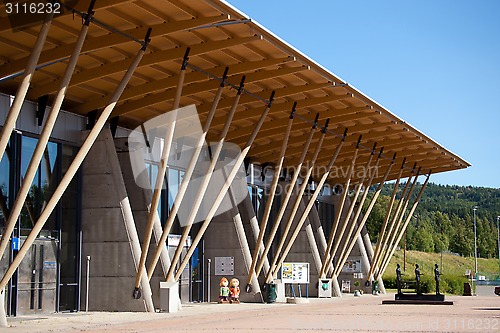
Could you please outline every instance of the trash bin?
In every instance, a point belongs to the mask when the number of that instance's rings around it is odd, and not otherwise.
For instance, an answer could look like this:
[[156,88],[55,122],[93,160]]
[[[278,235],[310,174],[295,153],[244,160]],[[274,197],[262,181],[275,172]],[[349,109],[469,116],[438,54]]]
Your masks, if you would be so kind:
[[318,288],[318,298],[331,298],[332,296],[332,280],[330,279],[319,279]]
[[266,293],[266,299],[267,303],[272,303],[276,302],[277,297],[276,284],[272,283],[270,283],[265,285]]
[[464,285],[464,292],[463,296],[472,296],[472,291],[471,284],[469,282],[465,282]]
[[372,294],[375,295],[379,293],[378,282],[379,281],[373,281],[372,284]]

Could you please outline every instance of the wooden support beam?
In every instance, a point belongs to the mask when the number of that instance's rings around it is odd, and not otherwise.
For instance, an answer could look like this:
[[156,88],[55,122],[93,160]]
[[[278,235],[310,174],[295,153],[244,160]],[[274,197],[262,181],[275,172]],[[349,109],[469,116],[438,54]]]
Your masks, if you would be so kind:
[[263,241],[264,236],[270,214],[275,197],[276,189],[277,189],[284,159],[287,148],[290,133],[293,123],[295,109],[297,104],[295,103],[292,109],[282,142],[281,148],[276,165],[274,169],[274,174],[261,222],[255,248],[254,250],[247,280],[247,284],[246,291],[248,292],[252,290],[251,282],[255,275],[255,270],[257,263],[260,250],[260,245]]
[[[295,229],[290,238],[287,245],[284,250],[279,261],[278,261],[274,271],[274,275],[276,275],[282,265],[293,245],[301,230],[303,225],[316,201],[318,196],[322,190],[325,183],[329,176],[330,171],[332,168],[339,153],[342,148],[345,137],[345,133],[337,147],[336,151],[331,158],[325,173],[324,172],[315,190],[301,216],[297,224]],[[309,237],[311,243],[315,244],[314,236],[312,234],[312,229],[310,228]],[[321,265],[321,260],[318,252],[318,257],[319,265]],[[300,200],[303,199],[301,195]]]
[[[417,172],[417,173],[406,198],[401,197],[400,201],[404,201],[404,204],[400,214],[395,224],[395,228],[393,233],[392,234],[391,238],[388,243],[387,249],[391,249],[393,246],[397,246],[397,244],[394,244],[394,240],[397,235],[398,235],[398,231],[400,228],[408,205],[412,195],[419,176],[420,176],[420,168]],[[381,261],[381,263],[380,267],[384,267],[386,261],[390,259],[389,256],[389,252],[391,251],[386,251],[385,255]]]
[[[363,177],[358,186],[358,192],[363,186],[364,180],[369,174],[370,176],[369,180],[366,186],[364,186],[364,192],[362,197],[358,204],[358,206],[351,220],[350,214],[345,221],[352,220],[349,230],[344,238],[345,240],[343,246],[339,252],[339,258],[340,268],[343,266],[342,262],[349,254],[347,250],[348,245],[353,233],[363,206],[366,199],[375,174],[374,171],[372,174],[370,171],[373,167],[371,164],[372,160],[371,158],[367,164],[365,172]],[[374,167],[378,169],[378,164],[381,156],[383,152],[382,149],[378,156]],[[372,158],[374,154],[376,145],[372,150],[371,156]],[[356,234],[354,238],[358,237]],[[356,197],[352,200],[356,199]]]
[[396,181],[394,187],[389,204],[387,209],[385,218],[378,239],[374,257],[373,261],[371,264],[370,270],[368,274],[368,279],[371,280],[380,255],[381,255],[381,245],[384,239],[386,230],[391,214],[393,208],[396,195],[399,183],[403,172],[406,159],[404,159],[402,164]]
[[153,231],[155,214],[157,214],[157,210],[168,165],[168,160],[173,141],[174,133],[176,126],[178,109],[180,105],[180,101],[184,84],[184,80],[186,72],[186,68],[189,58],[190,49],[188,47],[185,53],[183,59],[179,76],[172,109],[168,114],[166,129],[164,139],[163,137],[164,142],[160,159],[160,165],[156,179],[153,194],[151,205],[149,207],[148,218],[143,239],[140,262],[137,271],[133,295],[136,299],[140,298],[139,288],[143,272],[144,271],[151,238]]
[[305,190],[309,185],[308,180],[312,173],[314,168],[315,161],[320,152],[323,141],[326,134],[326,128],[328,124],[328,119],[327,122],[314,151],[313,155],[309,161],[309,167],[304,178],[297,194],[295,202],[287,222],[281,236],[280,242],[277,249],[266,278],[266,283],[270,283],[275,275],[279,256],[282,249],[285,244],[287,237],[293,223],[295,216],[302,201],[302,197]]
[[241,153],[237,158],[229,175],[225,183],[219,192],[212,207],[208,213],[199,231],[188,250],[183,260],[180,264],[175,276],[175,281],[178,281],[185,268],[209,225],[221,203],[244,161],[261,127],[269,112],[274,96],[274,92],[273,92],[266,107],[254,129]]
[[32,245],[67,188],[77,172],[105,124],[118,100],[129,81],[142,58],[149,42],[149,39],[147,35],[145,44],[139,51],[122,79],[116,89],[108,105],[101,114],[95,125],[83,143],[80,149],[67,170],[41,214],[37,222],[30,233],[0,282],[0,291],[4,289]]
[[[29,58],[20,84],[17,91],[13,102],[1,129],[0,130],[0,161],[1,161],[11,135],[25,99],[26,95],[31,83],[33,75],[47,36],[52,20],[52,14],[43,22],[35,44]],[[1,67],[10,67],[5,65]]]
[[[272,228],[270,232],[263,252],[261,258],[256,267],[255,274],[258,277],[263,267],[269,251],[282,219],[296,183],[311,142],[317,125],[317,120],[315,120],[313,125],[309,132],[306,142],[304,146],[303,151],[297,164],[291,180],[287,187],[285,185],[285,196],[281,203],[279,211],[276,217]],[[268,270],[271,271],[272,267]]]
[[[409,214],[408,215],[405,222],[400,231],[397,239],[395,243],[395,245],[399,243],[415,211],[418,205],[422,195],[428,183],[431,173],[430,171],[426,179],[426,180],[422,186],[412,207]],[[382,276],[385,271],[386,270],[391,257],[392,257],[395,251],[397,246],[394,246],[391,251],[388,257],[389,259],[386,263],[386,265],[379,270],[379,272],[378,276]]]
[[[118,47],[123,44],[133,42],[133,40],[124,36],[127,35],[137,39],[142,38],[149,28],[143,26],[125,31],[121,34],[111,33],[101,36],[88,38],[80,53],[84,54],[91,53],[111,46]],[[151,26],[152,29],[151,38],[166,35],[201,25],[216,22],[224,19],[228,15],[217,15],[212,17],[207,17],[197,18],[181,21],[177,21],[165,23],[165,22]],[[39,62],[41,65],[53,63],[58,60],[62,60],[70,54],[72,50],[76,47],[76,43],[69,43],[41,53]],[[0,77],[6,76],[21,71],[28,58],[21,58],[10,62],[8,66],[3,66],[0,70]],[[47,91],[38,95],[39,96],[52,93],[56,89]],[[56,87],[61,84],[59,79],[55,81]],[[124,65],[123,70],[127,69]]]
[[[79,85],[108,76],[125,71],[126,68],[129,61],[128,59],[118,61],[104,64],[99,67],[99,75],[95,75],[95,71],[83,71],[74,75],[70,84],[70,87]],[[261,36],[250,36],[252,37],[234,38],[220,41],[208,42],[189,46],[191,49],[190,56],[201,55],[212,51],[246,43],[261,39]],[[139,67],[149,66],[163,62],[172,61],[183,57],[186,47],[178,47],[178,48],[152,52],[144,56],[144,58]],[[48,91],[55,91],[57,88],[57,81],[49,84],[46,84],[44,90],[40,90],[37,94],[42,95]]]
[[[153,81],[137,86],[132,87],[128,89],[124,93],[121,100],[123,102],[143,96],[154,94],[158,93],[164,95],[164,100],[167,100],[173,97],[173,88],[177,85],[178,77],[170,77],[169,78]],[[190,91],[200,92],[212,89],[214,85],[211,82],[207,84],[208,77],[205,73],[194,71],[195,72],[186,73],[184,84],[186,85],[190,84]],[[70,111],[81,114],[85,114],[90,111],[102,107],[107,99],[107,95],[102,97],[90,100],[82,104],[77,106]],[[276,63],[277,61],[273,59],[275,61],[269,61],[265,60],[235,65],[232,69],[232,74],[240,73],[246,69],[249,65],[258,66],[268,63]],[[270,70],[270,75],[278,75],[279,72],[284,70]],[[293,70],[285,70],[285,72],[296,72],[305,67],[301,67],[299,68],[293,68]],[[247,82],[250,77],[246,74]],[[258,79],[258,75],[251,75],[255,77]],[[281,58],[278,63],[283,61]],[[145,105],[150,106],[151,104]]]
[[0,243],[0,258],[2,257],[7,246],[11,235],[22,209],[24,203],[27,197],[45,151],[46,147],[55,124],[64,99],[66,95],[67,88],[74,71],[81,50],[88,31],[91,17],[82,26],[80,33],[64,73],[61,84],[49,114],[47,118],[41,134],[38,140],[34,151],[25,173],[23,182],[13,205],[3,234]]
[[[220,155],[235,112],[240,100],[243,91],[245,76],[243,76],[240,83],[237,94],[234,100],[231,110],[224,128],[220,135],[220,138],[214,150],[212,150],[211,163],[206,171],[201,184],[197,191],[196,196],[190,208],[190,213],[186,221],[182,221],[185,225],[183,232],[180,239],[179,244],[184,244],[188,238],[190,230],[205,196],[209,184],[213,174]],[[174,274],[175,268],[180,259],[183,249],[180,245],[176,250],[169,270],[166,277],[166,281],[174,281]],[[178,193],[175,200],[179,207],[192,175],[194,171],[194,167],[198,158],[190,160],[192,164],[191,168],[189,178],[185,175],[183,180],[184,192]],[[218,106],[214,103],[213,111],[209,117],[210,121],[212,119]],[[171,211],[169,218],[173,222],[177,213],[173,214]],[[210,124],[205,126],[206,133],[210,127]],[[182,198],[178,195],[182,194]]]

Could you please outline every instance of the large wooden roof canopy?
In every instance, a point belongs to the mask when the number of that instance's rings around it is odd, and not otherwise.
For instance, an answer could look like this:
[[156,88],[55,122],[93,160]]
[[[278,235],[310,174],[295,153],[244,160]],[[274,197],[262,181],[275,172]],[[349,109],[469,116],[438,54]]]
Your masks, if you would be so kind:
[[[345,129],[349,128],[346,142],[335,165],[348,168],[358,139],[362,135],[361,147],[356,165],[364,166],[374,144],[384,148],[379,181],[396,152],[397,158],[388,179],[396,179],[402,161],[406,158],[406,166],[403,176],[409,176],[414,165],[422,168],[422,173],[435,173],[469,167],[469,163],[458,157],[280,39],[225,2],[218,0],[133,0],[122,1],[97,0],[95,7],[95,21],[91,25],[63,106],[65,110],[82,115],[103,108],[140,45],[148,28],[152,28],[151,42],[145,55],[111,116],[119,116],[119,125],[132,128],[171,109],[179,71],[186,48],[190,47],[189,63],[203,71],[188,69],[180,105],[196,104],[202,122],[208,112],[220,82],[207,74],[222,76],[225,66],[229,67],[229,82],[238,86],[242,75],[246,75],[245,93],[241,99],[228,136],[229,141],[243,145],[259,118],[272,91],[276,91],[275,99],[266,122],[260,132],[250,153],[251,160],[258,163],[274,162],[280,148],[283,134],[293,103],[297,101],[297,109],[284,165],[294,165],[299,157],[313,118],[319,113],[319,127],[330,117],[329,129],[317,164],[326,165],[336,148]],[[55,93],[78,35],[82,22],[80,17],[69,12],[54,19],[27,97],[31,100]],[[0,90],[14,95],[37,37],[40,25],[17,31],[12,30],[2,2],[0,25]],[[228,87],[224,93],[207,139],[215,139],[222,127],[236,91]],[[75,10],[86,12],[89,1],[78,1]],[[314,139],[319,140],[319,129]],[[314,150],[314,140],[310,150]]]

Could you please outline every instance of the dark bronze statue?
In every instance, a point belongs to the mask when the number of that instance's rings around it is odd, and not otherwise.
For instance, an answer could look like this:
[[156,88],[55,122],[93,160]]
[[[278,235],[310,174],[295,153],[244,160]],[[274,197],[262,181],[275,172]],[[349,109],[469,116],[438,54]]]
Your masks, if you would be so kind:
[[434,273],[435,280],[436,284],[436,295],[440,295],[440,275],[442,275],[439,270],[438,264],[435,264]]
[[402,280],[401,275],[402,275],[401,271],[400,264],[397,264],[396,273],[396,279],[398,294],[402,294],[401,286],[402,284]]
[[415,269],[416,287],[416,291],[417,295],[419,295],[421,294],[420,285],[420,279],[421,275],[420,271],[419,266],[418,264],[415,265]]

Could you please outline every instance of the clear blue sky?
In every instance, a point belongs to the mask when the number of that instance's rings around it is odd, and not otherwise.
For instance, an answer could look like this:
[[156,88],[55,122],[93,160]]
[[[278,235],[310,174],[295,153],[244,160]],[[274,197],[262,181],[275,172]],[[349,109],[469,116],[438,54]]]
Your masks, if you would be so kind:
[[434,175],[430,181],[442,184],[469,185],[500,188],[500,129],[500,0],[423,0],[417,1],[395,0],[352,0],[348,1],[328,0],[319,1],[273,0],[229,0],[228,2],[308,56],[400,117],[445,147],[470,162],[473,166],[467,169]]

